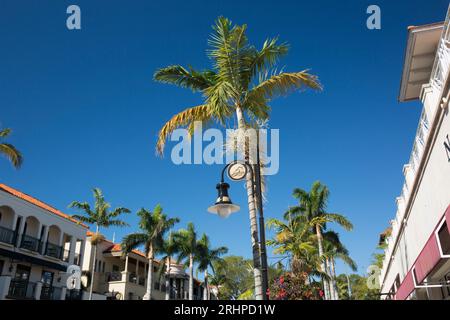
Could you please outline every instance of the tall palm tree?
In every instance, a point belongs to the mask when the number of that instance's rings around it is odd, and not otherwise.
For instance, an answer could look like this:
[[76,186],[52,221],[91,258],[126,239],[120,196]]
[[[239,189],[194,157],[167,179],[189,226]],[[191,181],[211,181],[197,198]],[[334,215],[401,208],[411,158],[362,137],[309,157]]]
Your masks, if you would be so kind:
[[[9,160],[16,169],[20,168],[21,165],[23,161],[23,158],[21,152],[15,148],[16,147],[11,144],[7,143],[0,143],[0,154],[4,155],[5,157],[9,159]],[[0,130],[0,140],[7,137],[12,133],[11,129],[7,128]]]
[[[274,98],[292,91],[305,88],[320,89],[320,85],[316,76],[310,74],[306,71],[288,72],[279,72],[273,71],[279,59],[288,53],[288,46],[285,42],[280,44],[276,38],[266,40],[260,50],[249,43],[246,34],[247,25],[233,25],[229,19],[220,16],[216,21],[209,42],[208,55],[212,61],[212,69],[201,71],[179,65],[173,65],[157,70],[154,75],[154,79],[159,82],[172,84],[198,92],[202,92],[203,100],[199,105],[186,109],[172,117],[159,131],[156,149],[159,154],[163,154],[165,142],[176,128],[183,127],[188,128],[191,134],[194,130],[194,123],[198,121],[204,124],[215,122],[225,126],[236,116],[237,126],[240,131],[245,131],[254,120],[268,120],[270,111],[269,101]],[[246,182],[251,230],[255,283],[256,299],[263,299],[257,222],[256,217],[256,206],[252,191],[253,185],[250,171],[246,178]],[[249,146],[245,146],[246,153]]]
[[[322,185],[318,180],[312,184],[311,190],[307,191],[299,188],[294,189],[293,196],[299,201],[299,205],[293,208],[293,211],[299,213],[303,213],[316,233],[318,249],[320,258],[324,256],[323,241],[323,230],[325,230],[327,222],[334,222],[340,225],[346,230],[352,230],[353,226],[349,220],[341,214],[335,213],[329,213],[326,211],[329,197],[329,191],[326,185]],[[323,279],[325,298],[330,300],[331,296],[331,292],[329,280]],[[321,271],[328,274],[329,277],[328,267],[325,259],[321,264]]]
[[103,236],[100,233],[100,228],[107,228],[111,226],[117,226],[121,227],[129,225],[127,223],[117,218],[121,214],[130,212],[129,208],[119,207],[111,211],[111,205],[106,201],[102,192],[99,188],[93,188],[94,204],[94,208],[92,209],[88,202],[73,201],[69,206],[71,208],[75,208],[83,211],[83,215],[73,215],[72,217],[81,221],[95,226],[96,233],[91,238],[91,243],[94,248],[94,253],[92,267],[92,272],[91,283],[89,293],[89,300],[92,300],[93,287],[94,283],[97,248],[98,243],[104,240]]
[[129,234],[123,238],[122,243],[123,252],[126,253],[141,246],[144,246],[145,254],[149,262],[146,288],[146,292],[143,298],[145,300],[151,300],[153,287],[153,265],[155,254],[163,251],[164,245],[164,234],[171,229],[175,224],[179,222],[179,218],[168,218],[166,214],[164,214],[161,206],[157,205],[151,212],[143,208],[136,214],[140,217],[139,227],[142,232]]
[[205,287],[204,292],[204,300],[209,300],[210,296],[208,278],[208,269],[210,266],[214,273],[214,265],[212,264],[223,261],[220,257],[228,252],[228,248],[223,246],[213,249],[210,244],[209,237],[204,233],[198,242],[198,247],[197,249],[198,253],[196,257],[196,261],[198,262],[198,270],[204,273],[204,283]]
[[177,241],[176,242],[173,235],[170,231],[168,238],[164,240],[162,251],[163,255],[160,260],[160,265],[159,274],[164,274],[165,278],[165,300],[170,300],[170,278],[172,262],[172,258],[179,252],[179,245]]
[[198,253],[199,249],[199,245],[197,239],[197,233],[193,224],[189,222],[186,229],[181,229],[176,233],[174,235],[175,240],[178,244],[179,248],[178,263],[184,260],[184,264],[189,267],[189,300],[193,300],[193,283],[194,277],[193,273],[195,258]]
[[324,243],[324,254],[326,258],[328,266],[328,270],[330,275],[330,286],[332,298],[335,300],[339,300],[338,288],[336,283],[335,260],[339,259],[349,266],[353,271],[357,271],[357,266],[355,262],[351,258],[347,249],[342,243],[339,238],[339,234],[333,231],[327,231],[323,233]]

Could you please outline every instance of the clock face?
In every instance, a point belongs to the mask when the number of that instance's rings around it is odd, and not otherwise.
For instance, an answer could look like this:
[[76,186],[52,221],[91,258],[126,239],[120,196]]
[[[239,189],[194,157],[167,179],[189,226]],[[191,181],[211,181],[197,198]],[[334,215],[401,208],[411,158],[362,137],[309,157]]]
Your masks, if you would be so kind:
[[237,180],[241,180],[246,176],[247,172],[247,168],[244,164],[240,163],[235,163],[231,165],[230,165],[228,169],[228,174],[230,178],[231,179],[237,181]]

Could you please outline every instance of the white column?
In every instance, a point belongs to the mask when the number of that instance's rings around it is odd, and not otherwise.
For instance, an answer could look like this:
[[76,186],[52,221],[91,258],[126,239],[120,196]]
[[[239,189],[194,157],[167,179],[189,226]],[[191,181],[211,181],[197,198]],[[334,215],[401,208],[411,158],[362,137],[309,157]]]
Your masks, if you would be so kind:
[[66,292],[67,288],[66,287],[62,287],[61,289],[61,293],[60,300],[65,300],[66,298]]
[[127,282],[128,280],[128,253],[125,258],[125,267],[124,271],[120,272],[122,273],[122,281],[123,281]]
[[41,283],[40,281],[36,283],[34,295],[34,299],[36,300],[40,300],[41,293],[42,287],[42,281]]
[[3,275],[1,276],[0,277],[0,300],[4,300],[7,295],[8,295],[10,284],[12,277],[9,275]]
[[69,250],[69,259],[68,261],[70,265],[74,264],[74,259],[76,247],[76,238],[73,236],[71,236]]
[[17,239],[16,246],[20,246],[21,241],[25,226],[25,221],[26,217],[22,217],[21,222],[20,220],[20,225],[18,229]]
[[58,241],[58,245],[57,243],[58,246],[63,246],[63,242],[62,244],[64,236],[64,232],[61,231],[60,234]]
[[86,240],[82,240],[81,242],[79,256],[79,265],[81,269],[83,266],[83,264],[85,256],[85,248]]
[[44,228],[44,235],[42,241],[42,245],[41,254],[45,254],[46,244],[47,246],[48,234],[48,226],[43,226]]

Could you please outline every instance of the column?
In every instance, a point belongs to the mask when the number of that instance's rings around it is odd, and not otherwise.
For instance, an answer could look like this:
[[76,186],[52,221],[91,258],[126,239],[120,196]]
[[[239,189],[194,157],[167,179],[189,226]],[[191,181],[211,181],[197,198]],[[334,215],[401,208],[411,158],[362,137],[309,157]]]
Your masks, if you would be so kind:
[[41,283],[40,281],[36,283],[34,295],[34,299],[36,300],[40,300],[41,293],[42,287],[42,281]]
[[71,236],[70,241],[69,252],[69,256],[68,263],[72,265],[73,263],[74,265],[74,261],[76,246],[76,238],[73,236]]
[[1,276],[0,277],[0,300],[4,300],[7,295],[8,295],[10,284],[12,277],[9,275],[3,275]]
[[81,269],[82,269],[84,261],[85,251],[85,242],[86,242],[85,240],[81,240],[79,256],[79,265]]
[[16,246],[20,247],[22,235],[24,231],[25,225],[25,221],[26,217],[22,217],[21,221],[20,222],[20,226],[19,226],[17,235]]
[[44,235],[42,241],[42,246],[41,251],[40,253],[44,255],[45,254],[46,246],[48,239],[48,226],[43,225],[45,226],[43,226],[44,230]]
[[122,276],[122,281],[127,282],[128,280],[128,253],[125,258],[125,270],[121,272]]
[[138,274],[139,268],[139,262],[136,258],[136,266],[135,270],[136,278],[136,284],[139,284],[139,272]]
[[60,300],[65,300],[66,298],[66,292],[67,288],[65,286],[61,288],[61,293]]

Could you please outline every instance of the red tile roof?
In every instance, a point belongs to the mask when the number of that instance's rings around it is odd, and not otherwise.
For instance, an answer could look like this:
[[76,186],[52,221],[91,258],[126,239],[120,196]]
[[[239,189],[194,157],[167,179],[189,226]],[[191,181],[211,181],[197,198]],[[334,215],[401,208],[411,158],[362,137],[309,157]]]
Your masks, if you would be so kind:
[[88,228],[88,226],[75,219],[64,213],[39,200],[19,191],[15,189],[4,184],[0,184],[0,189],[15,196],[16,197],[21,199],[52,213],[59,216],[78,224],[85,228]]

